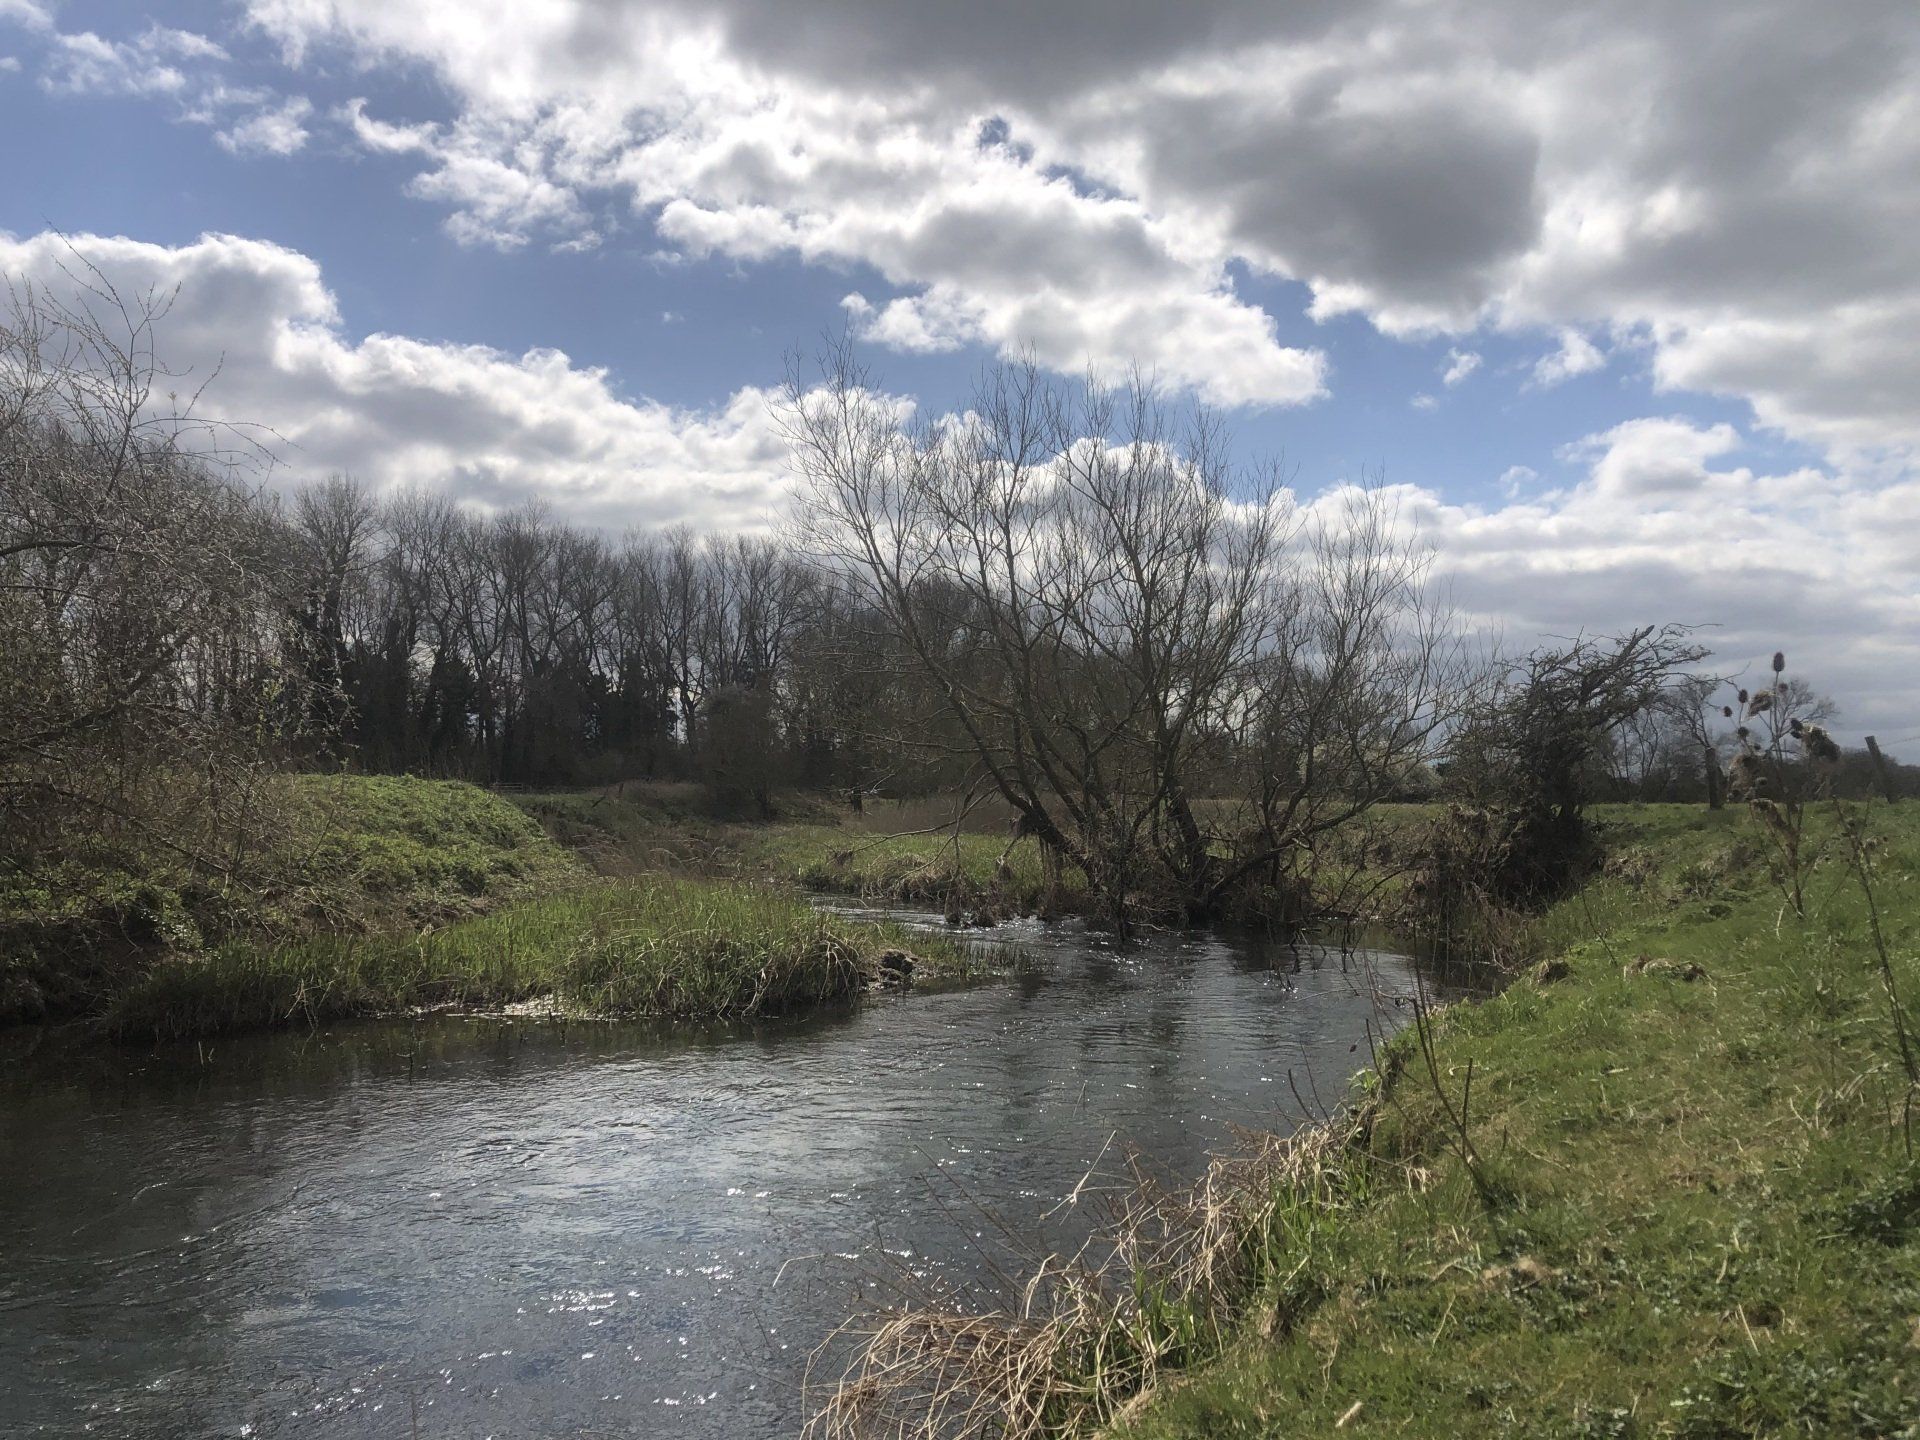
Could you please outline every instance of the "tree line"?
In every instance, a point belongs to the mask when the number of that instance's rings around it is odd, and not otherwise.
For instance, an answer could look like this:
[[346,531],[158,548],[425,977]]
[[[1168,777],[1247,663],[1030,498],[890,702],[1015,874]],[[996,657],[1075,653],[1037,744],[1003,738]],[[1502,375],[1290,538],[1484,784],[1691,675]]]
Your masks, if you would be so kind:
[[[1699,795],[1726,747],[1701,649],[1682,632],[1650,629],[1510,661],[1484,652],[1445,603],[1427,552],[1374,491],[1302,508],[1276,471],[1241,465],[1212,416],[1166,403],[1148,382],[1065,384],[1022,362],[992,368],[958,415],[915,419],[879,390],[844,346],[789,383],[781,412],[806,504],[782,535],[606,534],[563,523],[537,505],[487,515],[433,491],[380,495],[344,476],[285,492],[262,481],[273,437],[211,420],[157,356],[165,296],[121,297],[96,271],[79,271],[75,300],[17,285],[0,326],[0,808],[10,853],[47,855],[117,837],[218,865],[272,818],[260,802],[267,776],[285,767],[400,771],[538,788],[663,778],[705,783],[722,812],[766,816],[780,788],[997,797],[1051,865],[1074,865],[1113,910],[1205,918],[1244,908],[1249,890],[1284,895],[1323,839],[1381,801],[1522,789],[1536,741],[1583,798]],[[1810,692],[1790,702],[1812,724],[1824,703]]]
[[414,493],[379,499],[342,477],[297,492],[284,523],[300,583],[289,607],[289,661],[300,669],[314,710],[303,727],[317,757],[347,759],[362,767],[534,786],[587,784],[633,778],[703,778],[762,797],[774,780],[823,786],[859,779],[843,754],[845,692],[828,682],[837,638],[846,627],[842,594],[780,540],[763,537],[700,537],[685,529],[613,539],[555,521],[538,505],[485,517],[436,494]]

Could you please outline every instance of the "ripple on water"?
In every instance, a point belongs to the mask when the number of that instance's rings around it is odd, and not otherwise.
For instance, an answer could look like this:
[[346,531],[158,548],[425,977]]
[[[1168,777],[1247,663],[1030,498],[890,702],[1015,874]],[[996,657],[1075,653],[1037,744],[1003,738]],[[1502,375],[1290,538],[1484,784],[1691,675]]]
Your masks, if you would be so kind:
[[672,1037],[652,1028],[434,1023],[229,1042],[210,1067],[168,1056],[106,1058],[7,1078],[0,1172],[33,1180],[0,1188],[0,1358],[12,1423],[44,1434],[293,1436],[425,1433],[653,1433],[648,1414],[676,1411],[672,1434],[742,1440],[793,1433],[806,1352],[875,1287],[904,1282],[983,1287],[1029,1243],[1071,1243],[1088,1216],[1060,1203],[1102,1155],[1112,1165],[1127,1141],[1176,1170],[1196,1170],[1230,1125],[1295,1123],[1294,1089],[1337,1095],[1369,1022],[1394,1022],[1369,989],[1410,990],[1409,961],[1375,954],[1364,977],[1329,954],[1268,949],[1216,937],[1176,937],[1125,955],[1082,928],[1023,925],[988,933],[1034,952],[1038,976],[888,1000],[849,1014]]

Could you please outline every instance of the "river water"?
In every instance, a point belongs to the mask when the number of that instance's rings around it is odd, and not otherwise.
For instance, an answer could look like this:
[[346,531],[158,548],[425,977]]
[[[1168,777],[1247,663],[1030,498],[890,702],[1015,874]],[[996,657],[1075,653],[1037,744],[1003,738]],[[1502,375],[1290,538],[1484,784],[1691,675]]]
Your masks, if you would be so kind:
[[1127,1143],[1179,1173],[1196,1173],[1238,1125],[1293,1128],[1306,1105],[1334,1104],[1367,1056],[1367,1027],[1393,1027],[1416,978],[1406,957],[1184,934],[1117,950],[1099,933],[1027,924],[998,931],[1028,957],[1015,975],[976,986],[889,998],[806,1020],[697,1030],[444,1017],[150,1051],[51,1048],[21,1031],[0,1041],[0,1434],[150,1437],[763,1437],[797,1432],[807,1354],[848,1313],[904,1284],[989,1291],[1023,1246],[1072,1244],[1090,1222],[1087,1205],[1059,1206],[1092,1167],[1112,1173]]

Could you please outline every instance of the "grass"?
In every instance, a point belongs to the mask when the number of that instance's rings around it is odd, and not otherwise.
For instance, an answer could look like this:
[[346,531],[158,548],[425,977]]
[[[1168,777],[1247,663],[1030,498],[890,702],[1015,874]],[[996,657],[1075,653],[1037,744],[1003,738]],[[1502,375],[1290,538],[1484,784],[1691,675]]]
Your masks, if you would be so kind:
[[[699,819],[697,787],[644,786],[613,800],[581,795],[528,797],[519,805],[471,785],[399,777],[297,776],[280,781],[278,838],[238,882],[216,887],[163,861],[75,857],[33,873],[0,877],[0,1020],[87,1015],[118,1036],[182,1037],[398,1012],[429,1006],[497,1007],[534,1001],[571,1013],[717,1018],[766,1015],[847,998],[873,982],[880,952],[907,948],[899,931],[821,918],[792,889],[754,880],[727,828]],[[968,967],[956,948],[922,940],[915,947],[931,970],[950,975]]]
[[[1046,904],[1046,883],[1038,847],[1030,841],[1015,848],[1003,868],[998,863],[1007,846],[1006,834],[885,835],[817,825],[781,826],[752,837],[748,857],[772,873],[784,876],[810,888],[885,900],[967,910],[989,916],[1034,913]],[[1079,872],[1067,868],[1055,904],[1068,913],[1085,907],[1087,897]]]
[[[1039,850],[1029,841],[998,864],[1008,842],[1005,820],[981,819],[990,806],[978,806],[962,835],[917,833],[930,825],[950,822],[956,807],[951,800],[871,803],[859,816],[815,797],[784,793],[776,802],[781,818],[772,823],[749,824],[716,819],[696,786],[634,785],[615,793],[528,794],[516,800],[560,844],[584,856],[598,873],[610,876],[673,873],[768,879],[817,891],[958,911],[983,920],[1037,913],[1048,899]],[[1053,904],[1064,913],[1087,908],[1084,879],[1068,866]]]
[[439,924],[584,882],[589,870],[520,809],[475,786],[402,777],[288,776],[275,781],[265,799],[272,839],[223,879],[191,870],[172,854],[70,854],[26,868],[0,866],[0,1023],[98,1012],[114,994],[155,964],[233,945],[322,932],[352,934]]
[[473,785],[400,776],[289,776],[291,828],[277,858],[281,908],[305,920],[335,919],[353,924],[399,919],[419,923],[446,919],[575,882],[586,873],[577,858],[550,840],[536,820],[514,805]]
[[[782,794],[775,823],[744,824],[715,818],[697,787],[634,783],[615,792],[530,794],[516,799],[557,842],[584,855],[601,874],[626,875],[664,871],[768,877],[818,891],[941,909],[952,916],[988,921],[1039,913],[1091,913],[1097,904],[1082,873],[1064,863],[1058,888],[1050,895],[1038,845],[1030,839],[1008,851],[1008,808],[991,796],[966,809],[954,795],[869,803],[858,814],[816,797]],[[1322,843],[1307,884],[1326,911],[1365,921],[1389,920],[1405,889],[1401,868],[1411,860],[1437,807],[1411,804],[1380,807]],[[1248,921],[1285,913],[1291,898],[1251,891],[1243,898]]]
[[[1408,1067],[1353,1166],[1368,1197],[1295,1255],[1292,1286],[1314,1297],[1305,1306],[1272,1289],[1249,1300],[1247,1329],[1216,1363],[1163,1390],[1112,1431],[1129,1440],[1325,1433],[1346,1415],[1353,1434],[1600,1436],[1902,1435],[1920,1434],[1920,1173],[1902,1137],[1904,1090],[1861,895],[1824,820],[1808,919],[1794,919],[1762,863],[1747,816],[1654,808],[1621,814],[1609,871],[1541,921],[1568,973],[1443,1015],[1434,1052],[1454,1101],[1469,1062],[1476,1076],[1470,1128],[1501,1203],[1482,1202],[1459,1155],[1441,1143],[1440,1097]],[[1920,810],[1910,806],[1874,815],[1876,890],[1902,984],[1920,991]]]
[[[1554,962],[1492,1000],[1434,1013],[1430,1071],[1412,1029],[1391,1040],[1338,1127],[1311,1133],[1312,1165],[1245,1173],[1251,1192],[1229,1200],[1211,1175],[1215,1203],[1186,1210],[1189,1252],[1214,1257],[1200,1270],[1119,1244],[1120,1262],[1066,1287],[1040,1276],[1021,1310],[996,1316],[896,1315],[821,1414],[816,1433],[840,1436],[921,1432],[888,1427],[886,1407],[938,1395],[954,1435],[1106,1434],[1112,1440],[1326,1435],[1703,1436],[1920,1434],[1920,1171],[1903,1134],[1907,1093],[1862,893],[1828,817],[1816,821],[1807,918],[1791,914],[1750,816],[1675,807],[1610,809],[1610,859],[1601,875],[1529,926],[1528,946]],[[1920,806],[1873,812],[1872,877],[1896,978],[1911,1003],[1920,992]],[[1038,1326],[1053,1326],[1041,1357],[1014,1343]],[[1450,1119],[1466,1107],[1467,1145]]]
[[573,1015],[726,1018],[774,1015],[851,998],[879,977],[879,956],[891,949],[916,951],[922,968],[938,974],[961,973],[968,963],[956,948],[920,937],[911,942],[894,927],[843,922],[816,912],[801,899],[764,885],[659,877],[582,886],[419,934],[327,935],[297,942],[237,942],[157,965],[117,995],[104,1017],[109,1031],[124,1036],[180,1037],[392,1013],[433,1006],[492,1009],[538,1000],[544,1008]]

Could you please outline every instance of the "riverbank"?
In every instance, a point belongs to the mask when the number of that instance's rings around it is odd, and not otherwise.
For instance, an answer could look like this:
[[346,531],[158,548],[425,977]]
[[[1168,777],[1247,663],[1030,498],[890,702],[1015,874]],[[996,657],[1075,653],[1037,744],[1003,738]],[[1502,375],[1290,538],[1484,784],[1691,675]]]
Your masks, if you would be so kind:
[[513,1009],[530,1016],[722,1019],[771,1016],[852,999],[871,987],[905,985],[915,975],[960,973],[967,961],[947,945],[888,926],[839,922],[783,891],[732,882],[652,877],[626,881],[598,881],[505,907],[497,913],[417,933],[329,934],[306,940],[243,940],[157,963],[112,998],[100,1022],[109,1033],[124,1037],[180,1038],[442,1008],[469,1012]]
[[794,888],[745,875],[694,873],[668,863],[606,871],[559,843],[517,804],[469,785],[390,777],[296,777],[277,800],[285,831],[246,871],[246,883],[217,890],[162,862],[140,868],[72,863],[42,875],[9,877],[0,894],[0,1020],[82,1019],[120,1037],[181,1038],[440,1008],[706,1019],[769,1015],[846,1000],[871,987],[964,973],[976,962],[942,941],[820,915]]
[[[1149,1251],[1102,1306],[1073,1290],[1073,1310],[974,1319],[968,1353],[1021,1355],[1024,1371],[971,1377],[1025,1436],[1100,1429],[1114,1440],[1351,1434],[1589,1436],[1899,1435],[1920,1427],[1920,1174],[1905,1135],[1913,1099],[1880,956],[1909,1005],[1920,992],[1920,810],[1907,806],[1867,811],[1866,887],[1831,816],[1817,816],[1807,833],[1804,919],[1788,906],[1759,817],[1660,807],[1618,817],[1606,872],[1534,923],[1540,968],[1493,1000],[1444,1009],[1383,1047],[1348,1116],[1289,1145],[1217,1166],[1186,1242]],[[919,1380],[954,1357],[921,1351]],[[1052,1325],[1039,1352],[1011,1342]]]
[[[500,795],[457,782],[337,775],[280,777],[259,798],[273,838],[217,887],[170,856],[76,857],[36,875],[0,876],[0,1022],[79,1018],[121,1037],[187,1037],[445,1007],[487,1009],[533,1004],[552,1012],[718,1017],[835,1002],[872,983],[900,983],[900,969],[881,974],[880,956],[909,947],[886,928],[820,920],[800,892],[819,891],[938,910],[957,923],[979,926],[1029,914],[1070,915],[1095,908],[1083,877],[1067,865],[1051,884],[1034,843],[1008,848],[1005,823],[978,806],[955,835],[952,800],[878,804],[858,815],[814,796],[781,795],[779,820],[746,823],[715,818],[704,789],[691,785],[633,783],[593,792]],[[1372,814],[1320,847],[1310,879],[1314,911],[1387,926],[1409,918],[1398,903],[1431,807],[1403,806]],[[922,976],[964,973],[973,966],[962,947],[921,938],[916,947]]]

